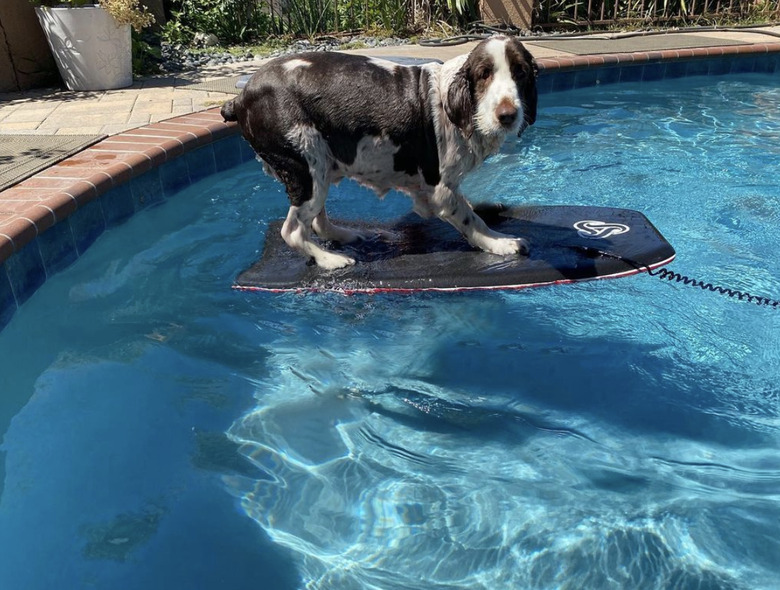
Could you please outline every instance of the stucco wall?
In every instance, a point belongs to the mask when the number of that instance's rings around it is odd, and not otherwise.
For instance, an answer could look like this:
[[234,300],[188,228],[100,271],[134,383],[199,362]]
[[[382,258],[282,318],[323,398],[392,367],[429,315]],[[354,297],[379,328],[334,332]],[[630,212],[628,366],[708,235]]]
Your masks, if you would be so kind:
[[483,21],[488,24],[510,24],[523,29],[531,29],[532,20],[533,0],[480,0],[480,10]]

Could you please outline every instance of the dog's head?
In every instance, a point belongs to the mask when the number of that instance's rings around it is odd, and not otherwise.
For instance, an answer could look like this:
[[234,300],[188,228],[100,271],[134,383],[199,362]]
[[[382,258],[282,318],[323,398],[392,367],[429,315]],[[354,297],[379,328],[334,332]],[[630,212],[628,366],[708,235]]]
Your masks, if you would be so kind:
[[445,111],[450,120],[469,137],[475,131],[481,135],[492,136],[514,132],[519,134],[536,120],[537,99],[536,78],[538,71],[537,66],[532,56],[516,38],[504,37],[493,37],[482,42],[470,53],[463,65],[455,74],[449,86],[444,102]]

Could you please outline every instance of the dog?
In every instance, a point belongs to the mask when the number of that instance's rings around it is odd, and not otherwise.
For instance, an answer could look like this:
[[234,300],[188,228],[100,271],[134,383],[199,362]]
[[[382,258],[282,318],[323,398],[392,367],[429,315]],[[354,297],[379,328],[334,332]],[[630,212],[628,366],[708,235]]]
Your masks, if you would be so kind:
[[442,62],[409,67],[380,59],[335,52],[298,54],[277,58],[259,67],[238,97],[225,103],[220,111],[225,121],[236,121],[268,173],[283,183],[291,205],[282,227],[282,237],[290,247],[310,258],[322,269],[333,270],[355,264],[354,258],[325,249],[312,239],[312,229],[321,240],[348,243],[371,236],[331,224],[324,207],[329,187],[347,176],[372,189],[381,197],[393,188],[408,194],[413,200],[413,211],[425,218],[435,216],[453,225],[473,247],[498,255],[528,255],[528,241],[490,230],[458,188],[465,176],[498,150],[509,135],[519,135],[536,120],[537,101],[536,78],[538,71],[534,58],[516,38],[497,36],[481,41],[470,53]]

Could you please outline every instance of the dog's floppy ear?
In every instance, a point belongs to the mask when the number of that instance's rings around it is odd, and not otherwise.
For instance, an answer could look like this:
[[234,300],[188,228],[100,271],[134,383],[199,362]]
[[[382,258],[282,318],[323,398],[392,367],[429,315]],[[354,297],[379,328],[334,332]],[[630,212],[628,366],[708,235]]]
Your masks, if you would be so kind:
[[513,37],[511,41],[517,57],[528,65],[521,66],[524,74],[521,79],[517,80],[518,88],[524,108],[524,123],[521,127],[519,134],[527,127],[535,123],[537,114],[537,103],[538,101],[536,79],[538,76],[538,66],[532,55],[519,40]]
[[527,76],[521,89],[522,97],[522,101],[524,105],[524,119],[527,126],[533,125],[536,122],[538,97],[536,81],[538,73],[538,68],[536,63],[531,57],[532,74]]
[[464,132],[464,135],[468,138],[472,135],[473,129],[473,102],[471,86],[466,64],[458,70],[449,86],[444,104],[445,112],[452,123]]

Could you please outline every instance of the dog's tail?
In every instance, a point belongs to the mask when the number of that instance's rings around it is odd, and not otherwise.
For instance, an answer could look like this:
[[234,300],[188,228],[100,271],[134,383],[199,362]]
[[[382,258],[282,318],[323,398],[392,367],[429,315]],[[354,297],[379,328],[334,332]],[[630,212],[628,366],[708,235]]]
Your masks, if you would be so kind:
[[239,99],[235,98],[237,99],[232,99],[225,102],[222,107],[220,113],[223,118],[225,122],[232,121],[237,121],[238,119],[235,113],[235,101]]

